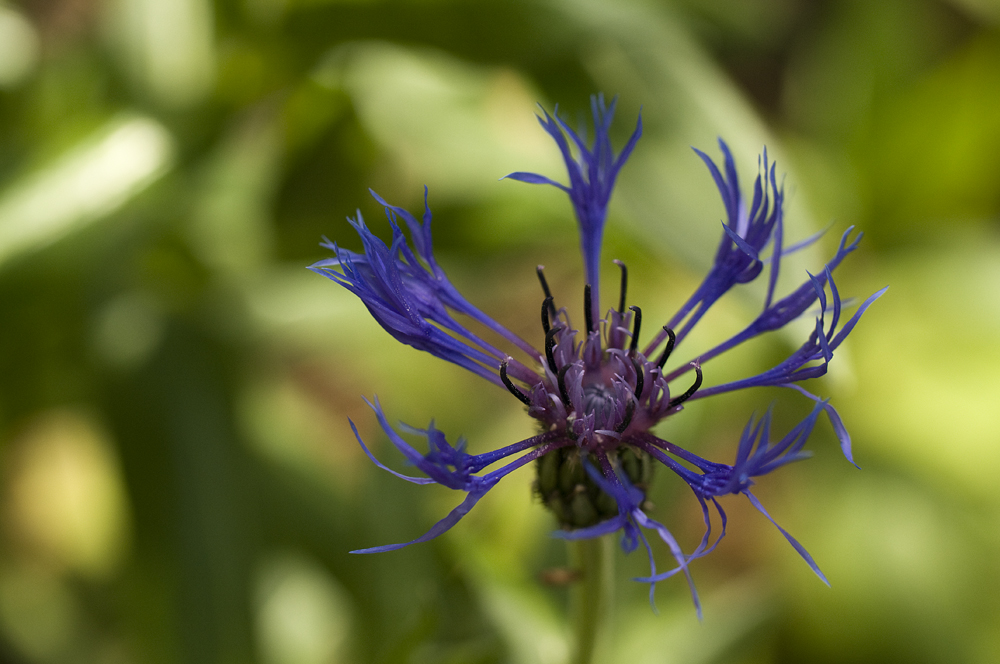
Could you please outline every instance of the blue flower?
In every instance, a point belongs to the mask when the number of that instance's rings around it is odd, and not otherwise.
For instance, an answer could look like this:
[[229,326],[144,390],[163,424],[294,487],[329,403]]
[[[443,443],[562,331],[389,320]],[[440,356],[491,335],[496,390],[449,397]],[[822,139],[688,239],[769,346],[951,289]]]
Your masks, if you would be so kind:
[[[616,106],[599,96],[592,100],[594,139],[589,143],[547,111],[538,119],[560,149],[568,170],[568,186],[538,174],[517,172],[506,178],[555,186],[570,195],[579,227],[585,270],[583,325],[574,326],[565,307],[558,306],[541,269],[540,345],[535,347],[469,303],[454,287],[434,258],[426,187],[422,220],[372,194],[384,207],[393,238],[388,245],[370,232],[359,213],[350,221],[362,239],[363,254],[324,243],[335,255],[310,267],[356,294],[383,328],[397,340],[458,365],[502,387],[524,404],[543,433],[486,454],[469,454],[462,439],[453,446],[432,422],[425,430],[400,425],[402,432],[428,439],[426,454],[411,446],[388,421],[377,399],[369,404],[390,441],[424,477],[404,476],[374,458],[351,423],[360,445],[377,466],[405,480],[420,484],[437,483],[466,494],[464,500],[425,534],[410,542],[365,548],[355,553],[383,552],[430,540],[451,528],[505,475],[531,462],[537,467],[536,493],[559,521],[558,537],[581,540],[621,531],[623,549],[629,553],[642,544],[650,559],[651,574],[638,580],[649,583],[651,601],[656,582],[684,573],[700,616],[700,605],[690,573],[690,562],[713,551],[725,534],[727,518],[718,498],[727,494],[744,494],[779,530],[821,579],[827,581],[807,550],[773,520],[751,491],[755,479],[808,455],[802,450],[822,413],[831,421],[845,457],[853,463],[850,436],[833,405],[801,387],[800,382],[824,375],[837,349],[884,288],[863,301],[852,317],[842,322],[843,304],[832,273],[857,247],[862,235],[846,230],[835,254],[816,275],[807,273],[799,288],[778,299],[775,292],[783,257],[813,242],[818,235],[790,246],[784,243],[783,214],[784,192],[764,151],[749,207],[741,195],[733,156],[721,139],[722,169],[705,153],[695,150],[707,166],[722,196],[726,217],[712,267],[701,284],[644,348],[639,347],[643,311],[627,304],[627,268],[617,260],[622,279],[617,305],[600,319],[598,285],[603,228],[615,180],[642,133],[641,117],[622,152],[615,156],[608,133]],[[759,419],[751,417],[738,442],[733,464],[712,462],[650,432],[656,424],[682,410],[686,402],[732,391],[763,386],[791,387],[816,403],[809,415],[777,442],[771,442],[771,410]],[[814,328],[799,348],[769,370],[744,379],[703,387],[703,366],[726,351],[799,318],[818,304]],[[747,327],[721,344],[668,370],[667,363],[711,306],[735,286],[756,280],[767,268],[768,278],[762,311]],[[706,530],[698,546],[687,554],[667,528],[647,515],[646,494],[655,464],[664,465],[688,485],[701,506]],[[668,546],[676,565],[658,574],[646,533],[652,532]],[[454,318],[457,312],[498,335],[509,347],[497,348]],[[720,518],[721,530],[713,541],[711,510]],[[521,362],[509,354],[517,348],[527,357]],[[686,385],[677,381],[693,372]]]

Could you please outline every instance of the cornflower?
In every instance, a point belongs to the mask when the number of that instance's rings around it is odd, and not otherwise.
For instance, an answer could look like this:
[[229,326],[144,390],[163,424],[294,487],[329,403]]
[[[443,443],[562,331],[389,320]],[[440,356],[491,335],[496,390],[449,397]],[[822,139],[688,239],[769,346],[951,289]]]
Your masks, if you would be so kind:
[[[836,350],[885,288],[868,297],[842,326],[842,302],[832,273],[858,245],[862,235],[848,228],[826,266],[780,300],[774,295],[783,257],[812,243],[818,235],[788,247],[784,243],[783,216],[784,191],[764,150],[749,207],[740,191],[733,155],[721,138],[722,166],[697,149],[719,190],[725,209],[721,240],[708,275],[677,312],[640,350],[641,308],[627,305],[628,272],[623,262],[617,305],[598,320],[601,246],[608,205],[616,179],[642,133],[641,115],[626,145],[615,155],[609,136],[616,100],[606,105],[602,96],[592,98],[593,142],[585,140],[554,113],[537,118],[561,151],[568,174],[568,186],[535,173],[515,172],[505,178],[556,187],[569,195],[579,228],[586,280],[582,329],[574,326],[565,308],[558,307],[540,265],[536,271],[543,293],[539,314],[542,341],[541,350],[488,316],[460,295],[434,257],[426,186],[422,219],[370,192],[384,208],[393,237],[388,245],[369,231],[360,213],[349,219],[365,249],[360,254],[324,241],[335,255],[310,267],[358,296],[378,323],[397,340],[465,368],[510,393],[538,423],[540,434],[491,452],[468,454],[463,438],[453,445],[432,422],[425,430],[399,425],[402,431],[428,439],[428,452],[421,452],[406,442],[389,422],[377,398],[367,402],[390,441],[425,477],[406,476],[384,465],[370,451],[350,421],[360,446],[377,466],[410,483],[443,485],[466,494],[461,503],[423,535],[409,542],[365,548],[353,553],[386,552],[433,539],[453,527],[507,474],[532,462],[537,468],[536,493],[561,524],[555,536],[569,540],[594,538],[621,531],[621,548],[628,554],[642,544],[650,560],[651,574],[636,580],[650,583],[650,601],[657,582],[683,572],[700,616],[701,608],[689,569],[690,562],[713,551],[725,534],[727,516],[717,498],[740,493],[777,528],[822,581],[828,581],[805,548],[775,522],[751,491],[754,479],[808,455],[803,449],[821,413],[827,414],[847,459],[853,463],[850,436],[834,407],[798,384],[825,374]],[[739,439],[733,464],[712,462],[650,432],[657,423],[680,412],[688,401],[765,385],[792,388],[816,403],[808,416],[777,441],[771,439],[772,410],[749,420]],[[798,349],[769,370],[740,380],[703,387],[703,364],[761,334],[782,328],[819,302],[814,329]],[[757,280],[767,266],[767,288],[761,313],[741,331],[719,345],[668,371],[667,363],[712,305],[735,286]],[[657,461],[689,485],[704,514],[705,533],[695,549],[686,554],[666,526],[647,515],[646,491]],[[457,322],[455,312],[481,324],[532,360],[522,363]],[[659,574],[645,531],[652,531],[669,547],[676,565]],[[712,509],[720,516],[721,533],[712,541]],[[760,255],[770,245],[769,258]]]

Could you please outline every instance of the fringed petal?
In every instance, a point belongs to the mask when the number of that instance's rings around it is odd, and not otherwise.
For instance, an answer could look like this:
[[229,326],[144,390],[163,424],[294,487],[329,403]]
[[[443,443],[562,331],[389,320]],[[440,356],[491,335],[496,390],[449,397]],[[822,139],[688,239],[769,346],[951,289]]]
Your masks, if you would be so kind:
[[[587,283],[592,287],[591,296],[595,311],[599,310],[599,265],[607,208],[617,176],[642,133],[642,122],[640,114],[634,131],[622,151],[616,156],[611,147],[609,132],[615,110],[616,100],[606,107],[602,94],[592,97],[592,116],[594,139],[590,145],[559,118],[557,109],[552,117],[543,109],[543,117],[538,118],[540,124],[556,143],[563,157],[569,179],[569,187],[542,175],[524,172],[510,173],[506,178],[534,184],[546,184],[554,186],[567,193],[572,201],[579,228]],[[566,139],[569,135],[577,154],[577,159]]]
[[799,554],[807,563],[816,575],[828,586],[830,586],[829,581],[808,552],[798,541],[775,521],[755,496],[748,491],[744,493],[752,505],[768,519],[782,534]]
[[465,499],[444,518],[439,521],[423,535],[409,542],[385,545],[355,550],[349,553],[359,554],[378,553],[396,550],[412,545],[428,541],[437,537],[450,529],[461,520],[492,487],[492,485],[487,486],[481,485],[467,495]]
[[[458,365],[502,387],[496,368],[506,355],[461,324],[451,315],[450,310],[468,316],[492,330],[534,357],[541,356],[536,349],[469,303],[452,285],[434,258],[431,242],[431,214],[427,204],[425,187],[425,214],[421,222],[403,208],[390,205],[372,191],[373,197],[384,206],[393,235],[392,245],[387,245],[369,230],[359,212],[355,219],[349,219],[361,238],[365,250],[361,254],[341,249],[328,241],[325,245],[336,253],[336,258],[316,262],[310,269],[340,284],[361,299],[377,322],[398,341]],[[536,375],[518,362],[513,368],[519,379],[527,381],[538,380]],[[416,252],[415,254],[395,220],[402,217],[410,232]]]

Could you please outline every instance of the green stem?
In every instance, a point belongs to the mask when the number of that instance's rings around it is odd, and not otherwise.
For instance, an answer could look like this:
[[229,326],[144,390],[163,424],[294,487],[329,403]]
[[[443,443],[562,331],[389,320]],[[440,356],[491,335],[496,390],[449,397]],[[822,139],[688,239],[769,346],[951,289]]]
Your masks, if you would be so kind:
[[581,578],[572,589],[571,600],[574,646],[571,664],[592,664],[597,645],[606,634],[611,614],[610,610],[614,583],[614,539],[612,535],[594,539],[569,541],[572,567],[581,572]]

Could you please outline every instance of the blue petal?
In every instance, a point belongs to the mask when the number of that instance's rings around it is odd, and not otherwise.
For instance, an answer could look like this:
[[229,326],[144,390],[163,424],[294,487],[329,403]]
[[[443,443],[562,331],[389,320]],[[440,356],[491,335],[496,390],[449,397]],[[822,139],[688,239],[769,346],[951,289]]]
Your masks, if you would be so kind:
[[619,514],[619,515],[589,527],[570,530],[558,530],[553,532],[552,536],[559,539],[572,540],[590,539],[616,532],[623,528],[628,518],[628,514]]
[[[781,254],[787,256],[802,250],[812,245],[826,234],[833,225],[832,223],[825,228],[804,239],[783,248]],[[766,262],[774,259],[768,259]]]
[[812,274],[807,271],[807,275],[813,288],[813,292],[819,300],[821,312],[825,312],[826,308],[825,283]]
[[410,230],[411,236],[419,254],[431,265],[435,272],[439,273],[433,254],[431,231],[432,216],[428,204],[428,188],[424,186],[424,200],[425,210],[422,222],[418,222],[412,214],[403,208],[389,204],[373,190],[369,189],[370,195],[388,211],[391,211],[403,218]]
[[372,462],[382,469],[401,479],[420,485],[436,483],[435,480],[428,478],[421,478],[404,475],[387,467],[378,460],[364,443],[360,436],[358,431],[353,421],[349,419],[349,423],[357,439],[363,450]]
[[538,174],[527,172],[513,172],[499,179],[510,179],[533,184],[546,184],[554,186],[568,193],[571,189],[562,184],[544,176]]
[[[729,222],[734,226],[737,222],[737,212],[739,200],[739,190],[735,182],[727,182],[713,160],[704,152],[696,148],[692,148],[708,168],[723,200]],[[724,155],[724,159],[728,162],[732,161],[732,156],[726,144],[720,139],[719,143]]]
[[685,557],[676,540],[666,527],[645,515],[640,509],[636,508],[631,515],[639,525],[646,528],[655,529],[662,541],[666,543],[678,564],[678,568],[673,571],[653,576],[642,581],[653,582],[670,577],[679,570],[684,572],[686,577],[699,620],[702,620],[702,609],[699,597],[692,578],[688,569],[688,558]]
[[[591,296],[595,311],[600,311],[599,288],[599,264],[608,203],[612,194],[617,175],[642,133],[641,115],[632,135],[620,154],[616,156],[611,147],[609,132],[615,109],[615,101],[605,108],[602,96],[592,97],[594,140],[590,145],[559,118],[557,107],[553,117],[543,110],[543,117],[538,118],[540,124],[556,143],[563,158],[569,179],[569,187],[544,176],[525,172],[511,173],[507,178],[535,184],[547,184],[555,186],[568,193],[574,208],[581,239],[581,246],[585,267],[586,283],[591,284]],[[571,139],[580,158],[574,159],[567,136]]]
[[[431,245],[431,214],[426,200],[427,192],[425,187],[425,213],[422,223],[403,208],[389,205],[373,191],[372,195],[385,207],[393,236],[392,245],[388,246],[368,229],[361,215],[349,220],[364,244],[364,254],[342,250],[332,244],[337,258],[317,262],[310,269],[331,279],[359,297],[379,324],[395,338],[401,342],[456,364],[502,387],[496,368],[506,355],[456,321],[449,309],[466,315],[487,327],[534,357],[540,357],[540,353],[525,341],[481,312],[457,292],[435,261]],[[396,222],[397,216],[403,217],[418,252],[413,252]],[[538,376],[517,362],[517,379],[529,382],[538,380]]]
[[754,261],[759,261],[757,250],[751,246],[731,228],[723,222],[722,225],[725,233],[737,246],[744,253]]
[[816,319],[816,327],[815,334],[825,361],[829,362],[833,359],[833,354],[828,341],[827,336],[824,332],[823,327],[823,319],[821,317]]
[[[654,555],[651,547],[645,535],[640,529],[636,528],[636,531],[646,551],[650,566],[650,576],[652,577],[657,575]],[[658,615],[658,610],[655,601],[655,595],[656,581],[649,581],[649,602],[654,614]],[[632,579],[637,581],[640,579]]]
[[[404,455],[414,465],[436,482],[453,489],[467,490],[470,483],[475,480],[463,461],[468,456],[448,446],[451,451],[449,460],[456,470],[448,469],[449,464],[437,462],[431,454],[423,455],[402,439],[389,423],[376,397],[374,404],[366,399],[365,400],[375,413],[380,425],[390,440]],[[443,434],[438,433],[440,437],[439,445],[444,439]],[[428,432],[418,431],[423,435],[428,435]],[[447,445],[446,440],[442,443]]]
[[831,331],[835,330],[839,322],[842,306],[842,301],[830,268],[827,265],[825,272],[826,279],[829,284],[831,292],[831,298],[833,305],[832,319],[830,325]]
[[[691,399],[699,399],[718,394],[751,387],[774,386],[789,386],[796,382],[824,375],[827,370],[826,364],[832,357],[832,353],[855,327],[861,316],[887,289],[885,287],[868,298],[830,342],[829,338],[833,333],[833,329],[825,333],[821,327],[822,311],[813,335],[797,350],[785,360],[771,369],[751,377],[699,390]],[[717,355],[740,342],[745,334],[741,334],[700,357],[703,361]],[[807,366],[812,361],[826,360],[823,364],[816,366]],[[666,378],[671,380],[683,372],[678,370]],[[839,317],[840,308],[835,304],[834,309],[835,315]],[[807,286],[811,289],[816,288],[812,280]],[[810,302],[815,300],[817,292],[813,291]],[[839,294],[833,289],[833,294],[839,298]],[[752,328],[748,328],[744,332],[749,334]],[[820,278],[813,278],[818,282]]]
[[[772,304],[766,304],[764,311],[748,326],[742,331],[721,344],[698,356],[703,363],[763,333],[779,329],[800,316],[816,301],[818,291],[813,279],[824,284],[843,259],[857,247],[860,236],[850,243],[846,242],[854,227],[849,227],[843,235],[837,254],[826,264],[822,277],[812,277],[789,295]],[[836,289],[833,285],[831,289],[834,300],[834,322],[838,321],[840,308],[843,304]],[[667,379],[672,380],[685,371],[683,364],[681,369],[670,374]],[[839,343],[835,340],[830,345],[831,350],[835,349]]]
[[767,310],[772,304],[780,269],[781,259],[783,252],[783,212],[779,209],[773,232],[773,248],[772,260],[767,292],[765,299],[764,310]]
[[378,553],[400,549],[411,545],[428,541],[435,538],[447,531],[460,521],[493,486],[493,484],[480,486],[468,494],[461,504],[455,508],[444,518],[439,521],[425,534],[409,542],[385,545],[356,550],[349,552],[356,554]]
[[[669,321],[667,327],[675,330],[677,345],[681,342],[715,302],[738,283],[748,283],[757,278],[764,267],[758,256],[771,239],[782,217],[783,191],[777,186],[774,165],[757,178],[753,205],[749,214],[745,216],[732,154],[721,138],[719,144],[724,156],[725,176],[709,156],[700,150],[694,150],[708,168],[716,184],[726,209],[727,219],[711,270],[693,294]],[[666,339],[666,334],[658,334],[646,349],[645,354],[649,357],[657,346]],[[767,189],[773,194],[773,200],[768,200]],[[772,271],[772,279],[776,279],[776,273]],[[677,328],[684,321],[683,327]]]
[[784,386],[795,390],[807,397],[819,403],[826,412],[840,444],[843,453],[846,459],[856,467],[860,468],[853,458],[852,452],[851,437],[836,409],[825,400],[809,392],[800,386],[793,384]]
[[831,585],[812,557],[802,545],[773,519],[755,496],[749,492],[744,492],[751,504],[769,520],[782,534],[799,554],[807,563],[816,575],[828,586]]
[[841,329],[831,343],[831,347],[836,348],[843,341],[856,325],[860,318],[870,306],[888,290],[888,285],[867,298],[854,315]]

